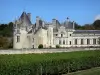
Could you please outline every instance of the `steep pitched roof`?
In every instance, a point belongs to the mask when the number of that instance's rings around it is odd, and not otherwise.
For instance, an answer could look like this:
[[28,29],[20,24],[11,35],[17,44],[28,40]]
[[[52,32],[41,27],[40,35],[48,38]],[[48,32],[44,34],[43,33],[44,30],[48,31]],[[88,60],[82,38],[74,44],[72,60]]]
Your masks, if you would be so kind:
[[73,24],[69,21],[70,22],[65,21],[64,24],[64,25],[66,28],[67,29],[73,29]]
[[23,12],[19,19],[21,22],[23,27],[24,26],[28,26],[32,24],[27,14],[25,13],[27,12]]

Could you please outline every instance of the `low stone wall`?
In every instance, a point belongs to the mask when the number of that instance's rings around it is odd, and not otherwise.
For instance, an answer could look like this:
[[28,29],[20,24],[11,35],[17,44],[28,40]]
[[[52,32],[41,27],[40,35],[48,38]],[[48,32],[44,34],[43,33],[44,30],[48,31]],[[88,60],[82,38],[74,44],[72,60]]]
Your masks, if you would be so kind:
[[80,51],[93,50],[100,50],[100,48],[68,48],[66,49],[29,49],[15,50],[16,49],[8,50],[0,50],[0,54],[23,54],[36,53],[51,53],[64,52],[69,52],[76,51]]

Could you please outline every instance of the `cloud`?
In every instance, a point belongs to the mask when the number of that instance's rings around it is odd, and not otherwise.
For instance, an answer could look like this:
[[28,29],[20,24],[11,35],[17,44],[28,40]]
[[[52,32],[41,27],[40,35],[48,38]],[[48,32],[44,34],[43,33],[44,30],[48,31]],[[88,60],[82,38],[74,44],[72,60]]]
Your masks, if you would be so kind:
[[100,15],[97,15],[95,18],[95,20],[100,20]]

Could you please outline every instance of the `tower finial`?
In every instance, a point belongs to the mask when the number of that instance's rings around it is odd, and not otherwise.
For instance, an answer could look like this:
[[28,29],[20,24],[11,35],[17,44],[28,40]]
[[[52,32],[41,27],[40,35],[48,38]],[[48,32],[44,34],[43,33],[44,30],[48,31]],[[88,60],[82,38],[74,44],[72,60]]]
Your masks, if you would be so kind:
[[67,21],[69,22],[69,17],[67,17]]
[[67,19],[68,21],[69,17],[67,17]]

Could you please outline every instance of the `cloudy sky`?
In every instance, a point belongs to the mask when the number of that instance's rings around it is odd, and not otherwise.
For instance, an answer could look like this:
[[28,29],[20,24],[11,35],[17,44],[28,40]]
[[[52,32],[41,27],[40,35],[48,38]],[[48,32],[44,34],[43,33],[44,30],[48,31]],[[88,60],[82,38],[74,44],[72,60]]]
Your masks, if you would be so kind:
[[14,21],[15,18],[18,17],[16,18],[20,17],[20,16],[23,11],[30,12],[32,15],[32,22],[35,23],[36,16],[40,16],[42,19],[50,22],[53,19],[51,18],[55,18],[57,19],[61,22],[65,21],[68,16],[73,22],[73,20],[82,25],[89,23],[93,23],[93,21],[97,18],[96,16],[100,14],[100,0],[0,0],[0,23],[9,23],[10,21]]

